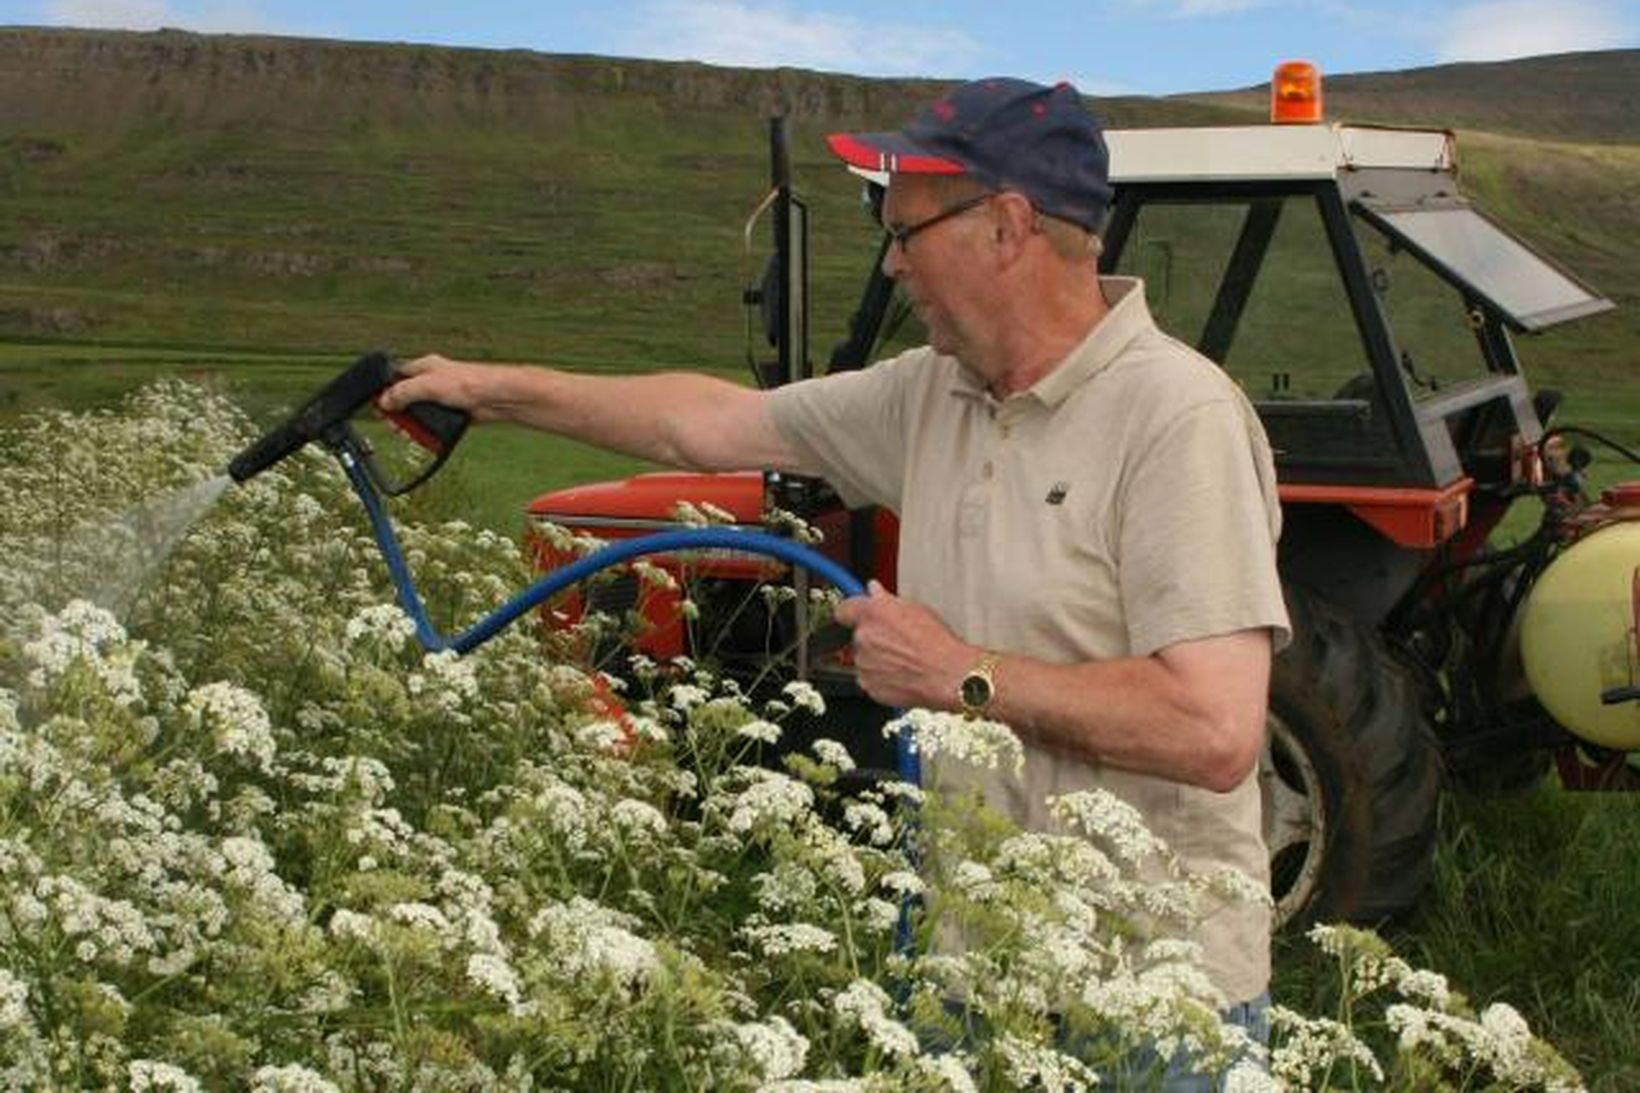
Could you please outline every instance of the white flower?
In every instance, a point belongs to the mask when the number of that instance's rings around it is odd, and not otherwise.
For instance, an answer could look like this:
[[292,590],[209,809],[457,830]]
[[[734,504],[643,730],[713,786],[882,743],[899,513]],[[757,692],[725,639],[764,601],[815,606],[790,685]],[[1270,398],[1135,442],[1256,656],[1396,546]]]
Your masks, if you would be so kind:
[[141,1059],[133,1061],[127,1066],[131,1093],[143,1093],[150,1090],[171,1093],[198,1093],[201,1089],[200,1083],[185,1071],[169,1063]]
[[1119,859],[1130,867],[1136,867],[1151,856],[1165,854],[1166,847],[1162,840],[1150,832],[1138,810],[1104,789],[1070,793],[1049,799],[1050,812],[1060,821],[1091,836],[1095,836],[1110,846]]
[[423,672],[410,674],[405,686],[412,696],[424,696],[432,701],[436,707],[448,714],[454,714],[479,695],[479,687],[473,662],[452,650],[443,650],[426,654],[422,662]]
[[1023,769],[1023,749],[1017,737],[1009,727],[1001,723],[947,712],[915,708],[884,725],[883,734],[892,737],[909,730],[912,750],[925,757],[945,757],[977,768],[1010,770],[1016,773]]
[[142,645],[131,646],[127,642],[127,635],[112,613],[87,600],[77,599],[69,602],[58,615],[40,619],[41,634],[21,647],[24,659],[35,666],[28,676],[29,685],[38,688],[46,688],[76,663],[83,663],[91,669],[117,705],[130,707],[141,698],[141,688],[134,671],[135,658]]
[[826,705],[823,697],[813,685],[805,681],[795,680],[787,683],[781,691],[797,708],[805,710],[815,716],[820,716],[825,713]]
[[683,712],[705,703],[710,697],[708,692],[702,688],[694,685],[681,683],[673,686],[670,691],[668,698],[669,703],[673,709]]
[[860,1028],[875,1047],[889,1055],[916,1056],[920,1049],[915,1035],[901,1023],[888,1015],[893,1002],[882,988],[870,980],[856,979],[833,999],[833,1007],[839,1015]]
[[935,1055],[924,1055],[915,1059],[915,1071],[919,1077],[955,1093],[977,1093],[977,1087],[967,1065],[967,1058],[961,1053],[942,1053]]
[[466,977],[486,992],[515,1007],[520,1003],[521,989],[517,975],[505,959],[493,953],[474,953],[467,958]]
[[878,805],[860,801],[851,801],[844,806],[843,822],[847,828],[864,836],[869,844],[876,846],[889,846],[895,839],[895,830],[891,817]]
[[1346,1061],[1365,1068],[1379,1083],[1385,1079],[1382,1068],[1368,1046],[1358,1039],[1348,1026],[1329,1018],[1310,1018],[1279,1005],[1272,1005],[1269,1011],[1272,1028],[1285,1033],[1277,1047],[1271,1052],[1270,1067],[1273,1078],[1307,1089],[1312,1073],[1331,1067],[1335,1062]]
[[913,897],[921,894],[927,889],[924,881],[916,873],[906,870],[897,870],[884,874],[879,880],[879,884],[884,890],[901,897]]
[[441,910],[428,904],[419,902],[401,902],[388,907],[388,914],[391,919],[413,930],[421,930],[444,936],[451,933],[450,923]]
[[369,940],[374,936],[375,926],[372,917],[344,908],[338,908],[331,917],[328,928],[333,937],[344,940]]
[[610,810],[610,817],[617,829],[628,838],[665,836],[667,829],[666,817],[655,807],[647,802],[629,798],[625,798],[617,802]]
[[797,1032],[785,1018],[775,1015],[766,1023],[752,1022],[733,1025],[731,1032],[740,1049],[750,1058],[762,1081],[774,1081],[792,1077],[801,1071],[806,1060],[809,1041]]
[[416,625],[413,619],[395,604],[374,604],[361,609],[347,622],[344,631],[345,642],[350,645],[366,640],[380,641],[392,650],[404,649],[416,636]]
[[1017,1088],[1041,1089],[1046,1093],[1080,1093],[1099,1084],[1099,1077],[1079,1060],[1046,1046],[1028,1042],[1009,1033],[998,1038],[995,1047],[1007,1077]]
[[269,717],[257,695],[228,682],[219,681],[196,688],[187,695],[184,708],[192,725],[211,733],[218,753],[251,759],[259,769],[267,770],[275,754],[276,746]]
[[766,956],[782,956],[800,952],[828,953],[837,948],[836,936],[823,928],[807,923],[786,923],[786,924],[746,926],[743,931],[753,946]]
[[755,741],[767,744],[774,744],[778,742],[782,733],[780,726],[772,722],[761,719],[754,719],[739,726],[736,731],[739,736]]
[[19,1029],[31,1022],[27,1006],[28,988],[26,983],[16,978],[6,968],[0,968],[0,1030]]
[[253,1072],[249,1093],[339,1093],[339,1087],[315,1072],[296,1063],[282,1067],[264,1066]]
[[856,764],[846,746],[835,740],[828,738],[819,738],[814,741],[811,748],[820,762],[833,767],[841,773],[855,770]]
[[751,773],[755,780],[733,798],[728,824],[730,830],[738,834],[745,834],[765,825],[781,827],[789,826],[812,809],[814,799],[812,790],[806,785],[779,772],[757,769]]
[[554,965],[571,979],[597,979],[606,976],[625,988],[637,987],[647,981],[660,967],[659,957],[653,943],[632,932],[633,918],[576,895],[568,903],[550,905],[539,910],[529,923],[529,935],[543,942]]
[[1396,983],[1397,990],[1405,997],[1423,1000],[1437,1008],[1444,1009],[1450,1004],[1451,992],[1446,976],[1432,971],[1408,968],[1399,978]]

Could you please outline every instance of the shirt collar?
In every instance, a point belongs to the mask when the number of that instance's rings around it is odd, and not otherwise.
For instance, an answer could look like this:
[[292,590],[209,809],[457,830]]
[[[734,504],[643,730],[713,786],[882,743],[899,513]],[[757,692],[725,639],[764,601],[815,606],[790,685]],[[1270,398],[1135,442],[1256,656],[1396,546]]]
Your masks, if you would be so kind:
[[[1105,276],[1100,278],[1101,287],[1110,306],[1107,312],[1079,344],[1030,388],[1015,397],[1033,399],[1050,409],[1060,404],[1076,389],[1102,371],[1139,335],[1154,328],[1154,322],[1148,310],[1141,278]],[[958,368],[954,394],[991,400],[990,393],[980,379],[965,368]]]

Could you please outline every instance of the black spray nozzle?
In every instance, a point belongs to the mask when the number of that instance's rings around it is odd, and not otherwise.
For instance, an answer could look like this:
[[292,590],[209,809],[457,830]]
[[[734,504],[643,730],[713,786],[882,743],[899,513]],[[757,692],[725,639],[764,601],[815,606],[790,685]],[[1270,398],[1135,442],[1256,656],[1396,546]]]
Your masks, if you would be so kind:
[[385,353],[373,352],[363,355],[306,402],[292,416],[241,451],[228,465],[228,474],[234,481],[243,483],[291,455],[310,442],[319,440],[334,448],[348,447],[362,457],[378,487],[390,494],[404,493],[422,482],[439,467],[464,431],[470,417],[463,411],[430,402],[415,402],[398,412],[385,415],[398,430],[437,457],[425,471],[407,483],[390,482],[376,467],[367,449],[348,426],[352,417],[402,376]]

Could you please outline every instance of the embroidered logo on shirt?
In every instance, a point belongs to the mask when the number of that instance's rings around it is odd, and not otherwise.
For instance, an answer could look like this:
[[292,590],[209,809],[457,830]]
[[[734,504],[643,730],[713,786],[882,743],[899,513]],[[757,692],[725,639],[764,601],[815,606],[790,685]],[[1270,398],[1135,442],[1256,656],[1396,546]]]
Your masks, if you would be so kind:
[[1047,504],[1055,506],[1062,504],[1069,490],[1069,483],[1062,481],[1056,481],[1052,486],[1045,499]]

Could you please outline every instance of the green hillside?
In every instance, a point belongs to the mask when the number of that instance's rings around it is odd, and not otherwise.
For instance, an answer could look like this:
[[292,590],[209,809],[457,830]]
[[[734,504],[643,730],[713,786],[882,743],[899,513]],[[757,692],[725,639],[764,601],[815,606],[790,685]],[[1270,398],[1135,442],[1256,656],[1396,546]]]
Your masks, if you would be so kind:
[[[897,124],[936,85],[782,70],[754,71],[608,58],[162,32],[147,34],[0,28],[0,331],[12,366],[0,374],[0,398],[69,382],[68,364],[100,356],[177,363],[236,355],[274,366],[374,346],[621,368],[673,365],[738,369],[746,351],[741,289],[760,258],[748,253],[741,227],[767,184],[765,118],[781,110],[792,114],[797,174],[815,209],[815,355],[840,335],[874,240],[853,180],[825,154],[821,136],[834,127]],[[1619,314],[1552,337],[1550,369],[1605,375],[1635,344],[1636,262],[1630,241],[1640,236],[1640,157],[1631,108],[1640,52],[1579,55],[1575,71],[1551,81],[1526,61],[1487,70],[1514,85],[1507,118],[1484,107],[1505,96],[1475,92],[1472,66],[1340,79],[1330,86],[1334,117],[1429,121],[1435,103],[1451,102],[1468,180],[1505,220],[1625,305]],[[1245,121],[1258,92],[1219,96],[1096,101],[1112,126]],[[1620,140],[1566,124],[1567,86],[1587,87],[1586,107],[1629,119]]]

